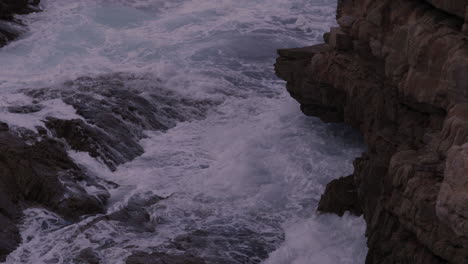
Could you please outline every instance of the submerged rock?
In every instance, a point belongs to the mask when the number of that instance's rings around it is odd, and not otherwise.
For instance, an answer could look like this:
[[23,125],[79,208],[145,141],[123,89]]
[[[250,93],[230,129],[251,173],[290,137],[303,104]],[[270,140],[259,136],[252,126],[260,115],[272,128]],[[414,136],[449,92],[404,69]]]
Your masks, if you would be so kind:
[[30,104],[30,105],[12,106],[8,107],[8,111],[11,113],[25,114],[38,112],[42,110],[43,108],[43,106],[39,104]]
[[[300,56],[293,55],[297,49],[280,50],[276,66],[277,75],[287,81],[287,90],[300,104],[304,114],[317,116],[327,122],[346,122],[361,130],[369,147],[368,151],[355,161],[354,181],[356,185],[358,202],[366,221],[369,250],[366,263],[468,263],[468,231],[467,198],[466,146],[468,142],[468,81],[466,74],[468,67],[468,46],[465,41],[468,23],[465,17],[466,1],[407,1],[401,0],[369,1],[360,0],[356,1],[339,1],[337,15],[340,28],[334,28],[325,38],[332,50],[323,44],[307,48],[314,51]],[[345,201],[341,191],[350,188],[343,179],[331,183],[322,197],[320,209],[342,213]]]
[[138,232],[154,232],[154,223],[152,223],[150,215],[147,210],[150,206],[155,204],[164,198],[154,195],[150,193],[145,193],[132,196],[124,207],[106,216],[106,219],[114,221],[118,221],[126,227]]
[[142,252],[134,253],[126,259],[126,264],[206,264],[202,259],[189,254],[175,255],[164,253],[159,252],[149,253]]
[[181,235],[173,239],[167,247],[169,249],[173,249],[194,254],[199,254],[209,263],[236,263],[255,264],[260,263],[268,257],[269,253],[273,251],[284,238],[281,234],[276,234],[258,233],[246,227],[240,226],[230,226],[217,224],[205,229],[196,230],[186,234]]

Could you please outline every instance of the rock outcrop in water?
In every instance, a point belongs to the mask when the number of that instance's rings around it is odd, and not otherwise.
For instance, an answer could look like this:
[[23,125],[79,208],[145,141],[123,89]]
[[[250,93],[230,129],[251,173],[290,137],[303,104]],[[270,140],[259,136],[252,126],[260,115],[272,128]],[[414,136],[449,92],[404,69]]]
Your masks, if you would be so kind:
[[[106,189],[78,166],[69,158],[62,143],[43,135],[38,134],[32,131],[10,129],[7,124],[0,122],[0,224],[2,228],[0,232],[0,261],[4,261],[7,254],[16,248],[21,241],[18,230],[16,226],[22,214],[22,210],[28,207],[45,207],[60,214],[65,219],[71,221],[77,220],[81,215],[103,213],[105,203],[109,195]],[[88,187],[98,190],[92,194],[86,191]]]
[[[339,26],[323,36],[327,43],[305,48],[280,50],[276,66],[277,75],[287,81],[287,90],[301,105],[302,111],[307,115],[317,116],[327,122],[344,122],[352,125],[361,131],[368,145],[368,151],[354,162],[355,171],[353,177],[358,202],[367,223],[368,250],[367,263],[468,263],[468,47],[467,43],[468,21],[465,11],[468,1],[460,0],[445,1],[399,0],[368,1],[364,0],[341,0],[338,4],[337,19]],[[323,195],[322,209],[326,211],[337,211],[336,204],[349,208],[339,208],[338,212],[352,209],[337,195],[333,198],[336,188],[328,187],[329,192]]]
[[15,18],[15,15],[20,14],[26,14],[41,11],[38,7],[40,0],[2,0],[0,3],[0,47],[4,46],[9,42],[15,39],[20,35],[23,30],[24,25],[20,20]]
[[64,140],[73,150],[87,152],[93,157],[100,160],[113,170],[119,165],[132,160],[143,153],[143,149],[138,142],[145,137],[144,131],[152,130],[165,131],[174,126],[179,122],[203,117],[208,109],[213,106],[213,102],[206,100],[186,99],[177,94],[166,89],[155,87],[150,91],[139,90],[135,87],[145,86],[148,81],[128,74],[111,74],[94,78],[84,77],[68,82],[63,86],[57,88],[28,90],[23,92],[35,100],[37,106],[40,102],[58,98],[75,109],[77,113],[82,119],[65,120],[53,117],[48,117],[44,124],[56,137]]
[[[79,118],[65,119],[45,114],[42,127],[36,127],[37,131],[0,122],[0,227],[0,261],[4,261],[7,255],[20,244],[21,239],[17,225],[21,222],[24,209],[31,207],[42,207],[58,214],[71,224],[85,215],[103,214],[88,225],[104,220],[110,220],[136,232],[150,232],[154,231],[145,207],[158,202],[162,197],[152,196],[147,199],[143,197],[132,197],[125,207],[107,215],[105,205],[109,196],[108,189],[117,188],[117,184],[97,178],[70,158],[67,151],[72,150],[85,152],[100,161],[113,171],[119,165],[132,160],[144,153],[139,141],[146,137],[145,131],[164,131],[175,126],[178,122],[202,118],[218,102],[207,100],[188,99],[181,95],[164,88],[157,87],[154,80],[127,74],[110,74],[93,78],[84,77],[50,88],[23,90],[23,94],[31,98],[31,104],[23,105],[13,105],[1,110],[16,114],[19,120],[21,115],[47,113],[46,104],[52,100],[60,100],[73,108]],[[94,260],[98,258],[88,250],[79,255],[77,259]],[[135,257],[135,261],[142,259]]]

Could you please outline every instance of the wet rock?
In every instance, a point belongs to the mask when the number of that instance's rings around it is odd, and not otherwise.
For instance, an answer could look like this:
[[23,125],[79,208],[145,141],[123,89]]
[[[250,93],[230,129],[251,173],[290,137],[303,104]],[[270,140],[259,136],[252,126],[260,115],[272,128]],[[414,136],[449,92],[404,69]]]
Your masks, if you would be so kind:
[[149,193],[145,193],[143,194],[139,194],[132,196],[124,207],[106,216],[106,219],[117,221],[124,225],[126,227],[138,232],[154,232],[154,228],[155,224],[151,222],[151,218],[147,210],[150,206],[155,204],[165,198]]
[[[345,122],[359,129],[363,135],[369,149],[354,162],[354,178],[358,202],[367,224],[368,250],[367,263],[468,263],[468,250],[466,202],[466,145],[468,141],[467,109],[468,101],[466,70],[468,66],[468,49],[465,32],[462,32],[466,1],[407,1],[401,0],[369,1],[359,0],[355,1],[339,1],[337,16],[340,27],[331,29],[328,41],[335,49],[316,52],[311,58],[305,59],[288,56],[288,51],[282,50],[275,66],[277,75],[287,81],[287,88],[293,98],[299,102],[305,114],[317,116],[327,122]],[[341,214],[343,210],[343,197],[338,190],[347,188],[343,180],[330,183],[318,209],[326,208]],[[348,47],[348,39],[341,45],[336,36],[344,35],[352,40],[353,48]]]
[[247,227],[223,225],[215,225],[204,229],[196,230],[186,234],[176,237],[167,248],[204,256],[205,261],[212,263],[238,263],[255,264],[260,263],[268,257],[269,253],[275,249],[284,238],[281,234],[267,234],[265,233],[259,234]]
[[0,20],[0,39],[1,43],[2,43],[0,47],[7,43],[8,42],[13,40],[19,37],[23,30],[21,29],[20,25],[17,24],[13,22],[9,22],[3,21]]
[[31,105],[13,106],[8,107],[8,111],[11,113],[15,113],[24,114],[33,113],[41,111],[43,108],[43,106],[39,104],[31,104]]
[[[0,234],[0,259],[2,259],[18,245],[20,237],[16,226],[22,215],[22,210],[32,205],[40,206],[57,213],[67,221],[76,221],[85,215],[104,214],[104,205],[109,196],[107,189],[116,188],[116,184],[95,178],[90,172],[74,163],[68,156],[66,150],[70,148],[79,151],[84,151],[101,161],[113,171],[120,164],[131,160],[143,153],[143,149],[138,142],[145,137],[145,130],[167,130],[181,121],[203,118],[216,101],[188,99],[172,91],[156,87],[153,79],[140,78],[129,74],[112,74],[95,78],[80,78],[55,88],[28,90],[23,92],[33,99],[34,104],[10,107],[9,111],[15,113],[32,113],[42,110],[41,102],[53,99],[60,99],[75,108],[77,113],[83,117],[69,120],[48,117],[43,120],[47,130],[39,126],[36,131],[20,127],[9,128],[8,124],[0,123],[0,223],[5,227]],[[126,205],[112,213],[94,218],[84,229],[102,220],[119,222],[122,226],[137,232],[154,232],[154,225],[147,209],[162,198],[154,195],[144,194],[131,197]],[[96,261],[85,250],[83,258],[87,261]]]
[[68,157],[63,144],[50,138],[45,138],[39,141],[28,142],[13,131],[2,130],[0,134],[0,221],[2,225],[0,249],[0,259],[4,259],[6,255],[16,247],[21,239],[15,226],[20,219],[23,209],[31,205],[44,207],[58,213],[69,221],[78,220],[82,215],[103,213],[105,200],[109,194],[97,196],[89,194],[82,185],[91,185],[95,189],[99,189],[106,193],[104,188],[89,181],[90,176],[86,174]]
[[0,132],[8,131],[9,129],[9,128],[8,124],[0,121]]
[[134,253],[126,259],[126,264],[203,264],[207,263],[202,259],[189,254],[175,255],[165,253],[157,252],[149,253],[139,252]]
[[92,157],[101,159],[111,170],[115,170],[118,165],[131,160],[140,155],[144,152],[143,149],[136,140],[132,140],[132,138],[121,133],[107,133],[98,127],[94,127],[86,123],[82,119],[65,120],[49,117],[47,117],[46,126],[56,137],[65,139],[73,150],[88,152]]
[[75,259],[75,263],[76,262],[80,264],[99,264],[101,263],[101,259],[99,255],[91,248],[87,248],[82,250],[81,250]]
[[26,14],[31,12],[35,10],[36,6],[40,3],[40,0],[32,0],[34,1],[26,0],[3,0],[0,5],[0,19],[12,19],[14,14]]
[[94,78],[84,77],[71,81],[56,89],[37,89],[24,92],[38,102],[46,100],[59,98],[76,109],[77,114],[83,117],[83,119],[64,120],[52,117],[47,118],[45,124],[54,135],[65,140],[70,147],[75,150],[88,152],[93,157],[98,158],[113,171],[119,165],[132,160],[143,153],[143,148],[139,145],[139,141],[146,137],[145,131],[149,130],[164,131],[175,126],[178,122],[202,118],[206,115],[206,113],[216,102],[205,100],[188,99],[174,92],[155,86],[154,81],[141,77],[137,77],[130,74],[111,74]]
[[8,42],[17,38],[24,31],[22,22],[14,17],[16,13],[17,14],[26,14],[34,12],[38,12],[41,10],[38,8],[39,0],[30,1],[28,0],[4,0],[0,2],[0,47],[5,46]]
[[[6,256],[11,252],[15,250],[17,246],[21,243],[21,238],[18,229],[16,225],[16,217],[18,217],[19,212],[14,212],[15,215],[12,216],[8,214],[4,214],[4,212],[0,212],[0,224],[2,227],[0,231],[0,261],[5,261]],[[0,201],[0,208],[2,208],[6,205],[2,204],[9,201],[0,195],[1,200]],[[11,213],[11,208],[10,211]]]
[[347,211],[353,214],[358,216],[362,214],[362,210],[359,203],[357,193],[357,189],[355,184],[353,175],[349,175],[351,176],[344,177],[334,180],[327,184],[326,190],[320,199],[319,205],[317,210],[321,212],[328,213],[333,213],[341,216]]

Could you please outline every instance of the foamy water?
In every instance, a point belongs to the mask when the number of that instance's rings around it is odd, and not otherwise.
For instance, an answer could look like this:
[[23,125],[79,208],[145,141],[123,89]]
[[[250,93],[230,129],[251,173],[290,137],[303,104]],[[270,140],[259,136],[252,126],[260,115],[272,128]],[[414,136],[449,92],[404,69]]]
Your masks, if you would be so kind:
[[[0,72],[0,120],[19,126],[35,127],[50,115],[66,119],[79,118],[73,108],[57,99],[44,102],[44,109],[34,114],[24,115],[7,113],[6,106],[29,102],[18,90],[58,86],[63,82],[82,76],[95,76],[119,72],[132,73],[188,98],[206,99],[217,103],[206,116],[198,120],[183,122],[166,132],[147,131],[148,137],[140,141],[146,152],[140,157],[119,167],[114,173],[87,154],[70,151],[72,158],[100,177],[118,183],[120,187],[111,191],[109,213],[123,206],[135,195],[147,196],[155,194],[167,198],[145,209],[150,213],[152,231],[136,232],[114,222],[90,217],[72,225],[46,210],[28,209],[22,230],[23,244],[9,256],[7,263],[73,263],[73,259],[80,250],[91,247],[101,256],[104,263],[114,264],[121,263],[134,251],[172,251],[174,242],[184,245],[185,251],[204,258],[210,263],[263,263],[268,264],[363,263],[366,252],[363,219],[352,216],[317,215],[315,211],[321,194],[329,180],[352,173],[351,161],[362,151],[363,146],[355,132],[341,125],[325,124],[316,119],[303,116],[298,106],[285,91],[284,84],[273,75],[275,49],[311,45],[320,41],[322,34],[334,24],[336,2],[327,0],[182,0],[169,1],[149,0],[43,0],[44,12],[23,17],[31,25],[28,33],[19,40],[0,50],[0,57],[3,67]],[[197,242],[187,242],[186,236]]]

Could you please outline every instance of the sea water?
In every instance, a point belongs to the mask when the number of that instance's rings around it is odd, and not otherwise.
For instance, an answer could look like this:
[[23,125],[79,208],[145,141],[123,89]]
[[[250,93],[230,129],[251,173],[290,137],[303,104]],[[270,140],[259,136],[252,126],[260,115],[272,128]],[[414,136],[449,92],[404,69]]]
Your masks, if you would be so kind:
[[316,206],[329,180],[352,174],[352,160],[363,151],[363,144],[355,131],[342,125],[326,124],[315,118],[302,116],[297,103],[286,93],[285,83],[274,76],[273,66],[277,49],[313,45],[322,41],[322,34],[335,24],[336,1],[330,0],[42,0],[43,12],[21,17],[30,28],[21,38],[0,50],[0,120],[16,126],[35,127],[47,116],[69,119],[80,118],[72,107],[57,99],[44,102],[44,110],[25,115],[7,113],[6,107],[31,101],[19,89],[42,89],[84,76],[96,77],[105,74],[130,73],[187,98],[210,100],[216,103],[203,118],[180,123],[166,132],[146,131],[147,137],[140,142],[146,151],[141,157],[119,166],[114,173],[86,153],[69,151],[70,156],[78,163],[100,177],[120,184],[119,188],[111,190],[108,212],[118,210],[136,195],[157,195],[167,198],[145,209],[150,213],[153,232],[135,231],[112,221],[93,222],[96,216],[88,217],[77,223],[70,223],[43,209],[35,208],[26,210],[21,232],[23,244],[7,258],[7,263],[74,263],[74,257],[84,248],[91,248],[108,264],[124,263],[127,256],[136,251],[155,252],[170,252],[174,241],[185,246],[184,251],[201,257],[210,263],[308,264],[363,263],[366,253],[364,219],[347,214],[343,217],[316,213]]

